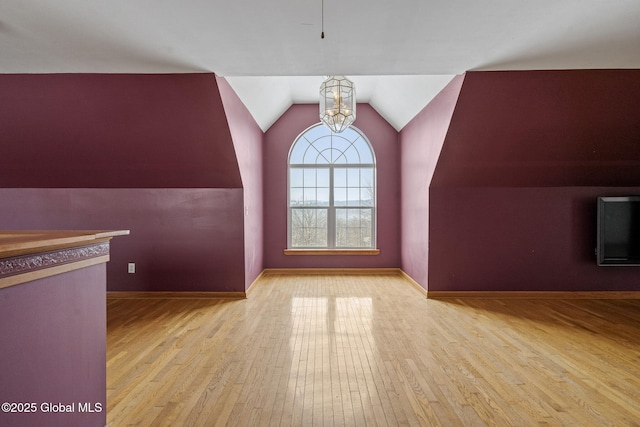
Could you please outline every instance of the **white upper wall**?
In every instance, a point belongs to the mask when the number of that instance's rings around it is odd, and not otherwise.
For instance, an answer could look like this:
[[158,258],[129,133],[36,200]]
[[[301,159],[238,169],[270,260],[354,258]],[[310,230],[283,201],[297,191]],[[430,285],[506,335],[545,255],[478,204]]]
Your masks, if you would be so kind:
[[[357,101],[369,104],[395,128],[399,131],[428,104],[433,97],[445,86],[449,83],[454,76],[446,75],[432,75],[430,76],[348,76],[355,84]],[[225,77],[247,107],[262,130],[266,131],[292,104],[318,104],[320,86],[325,77],[306,77],[294,76],[260,77],[245,76],[241,77]]]

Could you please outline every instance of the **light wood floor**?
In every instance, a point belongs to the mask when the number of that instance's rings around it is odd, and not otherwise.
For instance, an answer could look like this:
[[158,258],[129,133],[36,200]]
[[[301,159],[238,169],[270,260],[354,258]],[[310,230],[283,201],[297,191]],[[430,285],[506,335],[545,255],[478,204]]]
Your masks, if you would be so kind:
[[267,426],[346,426],[373,425],[478,426],[487,425],[510,426],[640,426],[640,300],[428,300],[401,277],[392,275],[366,276],[332,275],[298,276],[270,275],[260,279],[247,300],[108,300],[107,415],[109,426],[203,426],[226,425]]

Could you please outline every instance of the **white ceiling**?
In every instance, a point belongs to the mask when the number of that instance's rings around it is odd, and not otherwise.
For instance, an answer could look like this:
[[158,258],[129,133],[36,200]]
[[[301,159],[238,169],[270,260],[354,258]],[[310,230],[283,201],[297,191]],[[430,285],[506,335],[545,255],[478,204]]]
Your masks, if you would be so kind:
[[149,73],[214,72],[227,78],[263,129],[267,129],[292,103],[315,103],[323,76],[336,74],[347,75],[355,81],[359,102],[368,102],[397,129],[401,129],[455,75],[471,70],[524,69],[640,68],[640,0],[397,0],[324,0],[324,39],[320,39],[323,0],[1,0],[0,5],[0,73]]

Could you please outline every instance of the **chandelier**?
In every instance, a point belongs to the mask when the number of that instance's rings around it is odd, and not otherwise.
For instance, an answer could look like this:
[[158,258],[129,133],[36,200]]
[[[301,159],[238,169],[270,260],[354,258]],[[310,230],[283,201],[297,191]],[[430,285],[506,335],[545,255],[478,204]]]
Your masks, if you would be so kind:
[[334,132],[339,133],[343,131],[356,120],[356,105],[355,86],[353,82],[343,76],[329,76],[322,84],[320,88],[320,120]]

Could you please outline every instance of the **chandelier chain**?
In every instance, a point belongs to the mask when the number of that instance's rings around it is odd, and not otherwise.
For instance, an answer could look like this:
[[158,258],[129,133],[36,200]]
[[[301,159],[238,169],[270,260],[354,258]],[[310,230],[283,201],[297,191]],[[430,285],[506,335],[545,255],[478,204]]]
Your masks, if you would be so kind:
[[324,39],[324,0],[321,0],[321,39]]

